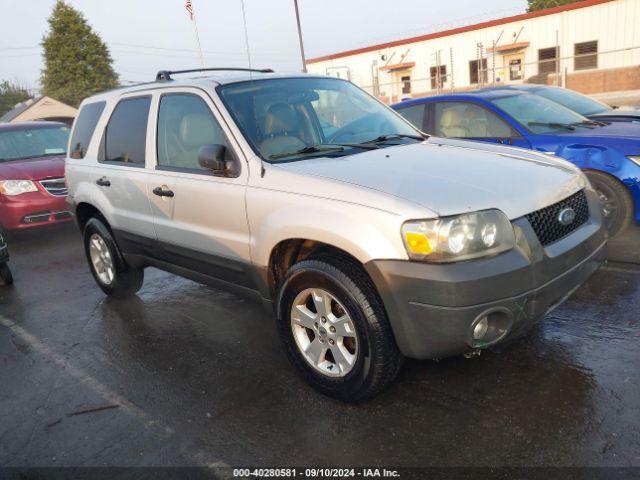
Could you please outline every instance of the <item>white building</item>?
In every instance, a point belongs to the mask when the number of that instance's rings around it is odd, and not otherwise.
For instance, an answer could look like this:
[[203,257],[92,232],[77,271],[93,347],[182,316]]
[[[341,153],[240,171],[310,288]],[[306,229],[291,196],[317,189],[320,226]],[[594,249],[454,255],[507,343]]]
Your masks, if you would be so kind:
[[528,82],[558,84],[588,93],[635,90],[640,88],[640,0],[585,0],[571,4],[443,31],[342,52],[307,60],[307,67],[310,72],[325,74],[347,78],[389,103],[405,98],[424,96],[442,91],[463,90],[485,85]]

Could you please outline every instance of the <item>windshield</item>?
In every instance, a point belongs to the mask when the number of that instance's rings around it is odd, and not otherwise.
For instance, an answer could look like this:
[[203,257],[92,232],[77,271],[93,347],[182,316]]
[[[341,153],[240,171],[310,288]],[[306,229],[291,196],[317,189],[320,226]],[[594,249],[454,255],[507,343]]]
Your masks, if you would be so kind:
[[229,84],[218,87],[219,94],[256,153],[266,160],[272,162],[295,160],[315,155],[330,156],[341,156],[359,153],[368,148],[380,148],[388,145],[422,140],[422,134],[394,112],[349,82],[337,79],[308,77],[260,80]]
[[17,129],[0,130],[0,161],[5,161],[38,157],[49,156],[62,156],[66,154],[69,131],[68,126],[44,127],[34,127],[36,126]]
[[575,126],[589,121],[581,115],[555,102],[539,96],[526,93],[522,93],[500,98],[490,100],[492,103],[512,117],[523,126],[532,132],[538,134],[564,132],[575,129]]
[[582,115],[587,116],[611,110],[611,107],[605,104],[580,93],[574,91],[561,88],[543,87],[533,91],[535,94],[556,102]]

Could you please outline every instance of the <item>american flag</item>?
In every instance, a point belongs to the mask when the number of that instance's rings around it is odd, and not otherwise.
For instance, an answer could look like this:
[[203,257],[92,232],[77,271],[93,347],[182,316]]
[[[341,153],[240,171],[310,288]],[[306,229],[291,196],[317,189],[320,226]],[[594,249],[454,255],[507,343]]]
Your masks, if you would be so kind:
[[193,8],[191,0],[186,0],[186,4],[185,7],[189,14],[191,20],[193,21],[194,17]]

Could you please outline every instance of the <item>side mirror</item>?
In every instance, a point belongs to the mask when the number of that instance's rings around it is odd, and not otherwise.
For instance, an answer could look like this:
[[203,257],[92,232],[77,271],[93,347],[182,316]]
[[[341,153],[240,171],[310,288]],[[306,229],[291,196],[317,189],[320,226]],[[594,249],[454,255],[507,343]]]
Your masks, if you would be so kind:
[[227,156],[227,150],[224,145],[216,144],[202,146],[198,153],[198,162],[201,167],[205,169],[210,170],[216,175],[225,176],[233,176],[235,173],[235,162],[226,158]]

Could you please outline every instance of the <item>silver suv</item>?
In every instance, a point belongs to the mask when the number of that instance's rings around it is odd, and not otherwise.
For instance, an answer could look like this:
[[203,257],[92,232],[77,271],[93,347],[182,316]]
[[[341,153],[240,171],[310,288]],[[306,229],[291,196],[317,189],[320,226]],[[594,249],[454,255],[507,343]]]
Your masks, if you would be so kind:
[[142,286],[145,267],[151,266],[261,300],[275,312],[279,333],[290,359],[308,382],[324,393],[351,402],[372,396],[394,380],[404,357],[427,359],[473,352],[517,337],[580,286],[603,262],[605,240],[597,198],[581,171],[561,159],[514,148],[428,137],[380,102],[347,81],[319,76],[274,74],[267,71],[234,71],[180,81],[172,78],[172,72],[161,72],[156,82],[103,93],[84,100],[72,134],[66,171],[70,206],[83,233],[88,264],[99,287],[108,295],[119,297],[135,294]]

